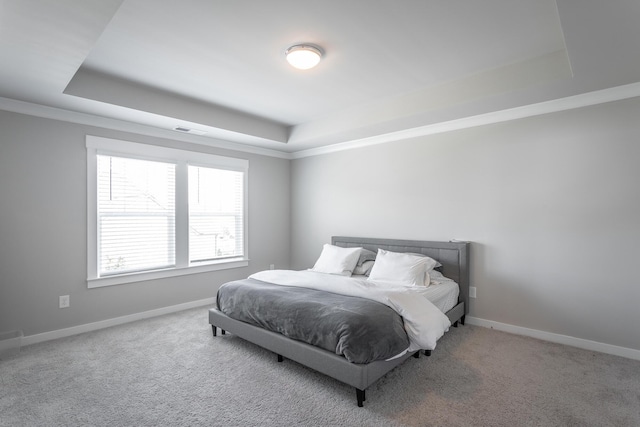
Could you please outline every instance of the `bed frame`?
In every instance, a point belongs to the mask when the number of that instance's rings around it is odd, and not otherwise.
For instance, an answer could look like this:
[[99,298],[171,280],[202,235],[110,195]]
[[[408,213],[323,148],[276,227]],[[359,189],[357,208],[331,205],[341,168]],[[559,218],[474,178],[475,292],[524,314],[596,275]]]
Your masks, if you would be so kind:
[[[254,344],[276,353],[278,362],[282,362],[285,357],[356,388],[357,405],[361,408],[366,399],[365,390],[377,380],[412,356],[419,357],[419,352],[408,354],[390,361],[376,361],[366,364],[355,364],[347,361],[344,357],[328,351],[243,322],[232,319],[213,307],[209,312],[209,322],[212,326],[213,336],[216,337],[216,328],[220,328],[223,335],[228,331]],[[443,275],[456,281],[460,285],[459,303],[446,313],[454,327],[463,324],[469,307],[469,242],[436,242],[347,237],[332,237],[332,244],[341,247],[362,247],[376,252],[378,248],[396,252],[404,252],[424,254],[440,262]],[[425,354],[430,355],[430,351],[426,349]]]

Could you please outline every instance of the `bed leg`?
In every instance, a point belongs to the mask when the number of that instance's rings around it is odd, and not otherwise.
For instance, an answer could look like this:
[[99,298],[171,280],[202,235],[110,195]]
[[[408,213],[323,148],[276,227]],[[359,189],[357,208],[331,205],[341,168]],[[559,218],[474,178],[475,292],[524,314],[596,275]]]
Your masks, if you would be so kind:
[[363,390],[356,388],[357,401],[358,407],[363,407],[363,403],[366,399],[365,390]]
[[414,353],[413,356],[415,358],[419,358],[420,356],[420,352],[418,351]]
[[461,325],[465,325],[465,315],[463,315],[460,320]]
[[226,331],[223,329],[221,329],[221,334],[224,335],[226,334]]
[[456,328],[458,327],[458,321],[456,321],[453,323],[453,327]]
[[429,357],[430,355],[431,357],[431,350],[425,350],[424,352],[425,356]]
[[218,336],[217,335],[217,330],[216,326],[212,325],[211,324],[212,328],[212,332],[214,337]]
[[283,362],[283,356],[279,354],[277,354],[277,360],[279,363]]

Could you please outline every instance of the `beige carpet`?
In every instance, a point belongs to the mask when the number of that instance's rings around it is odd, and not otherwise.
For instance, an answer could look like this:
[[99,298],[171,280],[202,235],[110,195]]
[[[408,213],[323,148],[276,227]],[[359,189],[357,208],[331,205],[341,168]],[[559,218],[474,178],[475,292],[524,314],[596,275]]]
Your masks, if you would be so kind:
[[472,326],[453,328],[441,341],[431,357],[412,358],[368,389],[365,406],[358,409],[353,388],[287,360],[278,364],[274,355],[231,335],[212,337],[205,307],[27,347],[17,356],[0,361],[0,426],[286,426],[303,425],[334,426],[640,426],[640,362],[568,347]]

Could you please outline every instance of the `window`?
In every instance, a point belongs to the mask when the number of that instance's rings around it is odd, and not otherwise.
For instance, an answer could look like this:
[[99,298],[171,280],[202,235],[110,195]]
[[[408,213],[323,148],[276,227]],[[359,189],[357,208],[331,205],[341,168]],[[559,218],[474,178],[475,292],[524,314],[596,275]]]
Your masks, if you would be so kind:
[[88,175],[88,287],[96,287],[249,265],[246,250],[247,173],[248,161],[244,160],[102,138],[87,135]]
[[195,166],[189,166],[189,262],[194,263],[200,263],[230,257],[234,257],[243,252],[242,238],[243,234],[243,200],[242,196],[243,180],[243,172]]
[[102,276],[175,267],[175,165],[160,162],[105,155],[97,155],[97,172],[98,182],[97,191],[98,237],[99,247],[98,274]]

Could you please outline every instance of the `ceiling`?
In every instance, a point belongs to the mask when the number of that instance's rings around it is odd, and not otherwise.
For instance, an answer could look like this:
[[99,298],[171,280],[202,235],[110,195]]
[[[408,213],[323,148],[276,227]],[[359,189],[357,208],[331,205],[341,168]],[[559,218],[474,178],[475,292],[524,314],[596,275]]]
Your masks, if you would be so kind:
[[[0,108],[9,109],[31,105],[86,117],[96,117],[172,131],[177,125],[206,133],[202,136],[188,135],[195,142],[215,145],[222,142],[288,153],[302,152],[487,115],[616,88],[618,97],[639,96],[640,73],[640,3],[636,0],[403,0],[326,0],[322,1],[292,0],[253,1],[206,0],[0,0]],[[325,54],[318,67],[306,71],[292,69],[284,59],[284,50],[296,43],[311,43],[321,46]]]

